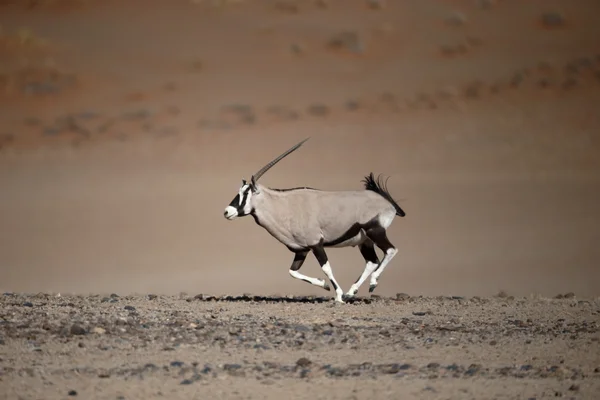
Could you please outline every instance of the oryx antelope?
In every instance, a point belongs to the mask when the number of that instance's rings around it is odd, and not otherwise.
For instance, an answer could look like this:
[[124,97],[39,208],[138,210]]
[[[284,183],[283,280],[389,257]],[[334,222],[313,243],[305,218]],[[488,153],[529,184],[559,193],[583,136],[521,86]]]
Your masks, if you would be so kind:
[[[237,217],[252,215],[257,223],[295,254],[289,273],[293,277],[323,288],[329,291],[330,287],[324,280],[306,276],[299,272],[309,252],[313,253],[336,293],[335,301],[341,302],[355,295],[365,280],[371,275],[369,292],[373,292],[385,267],[397,253],[397,249],[387,238],[386,229],[390,226],[396,215],[404,217],[405,213],[388,192],[385,183],[371,173],[363,180],[366,190],[346,191],[327,191],[304,187],[285,189],[268,188],[257,183],[261,176],[282,159],[300,147],[307,138],[268,163],[252,176],[250,182],[243,180],[239,192],[224,211],[225,218],[231,220]],[[366,262],[365,269],[345,295],[335,279],[324,248],[330,247],[349,247],[359,246],[360,251]],[[384,258],[380,261],[373,246],[379,247],[384,253]]]

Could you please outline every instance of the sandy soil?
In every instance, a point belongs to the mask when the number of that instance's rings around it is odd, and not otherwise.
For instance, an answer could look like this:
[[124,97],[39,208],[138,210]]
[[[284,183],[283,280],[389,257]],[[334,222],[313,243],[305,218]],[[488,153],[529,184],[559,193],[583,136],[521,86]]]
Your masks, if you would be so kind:
[[[2,299],[0,381],[7,398],[51,396],[65,397],[71,388],[86,397],[149,396],[179,397],[205,390],[237,397],[294,393],[314,397],[386,397],[395,393],[432,398],[517,398],[555,396],[589,398],[598,385],[593,371],[600,352],[586,341],[597,340],[597,298],[600,294],[600,112],[600,43],[599,4],[596,0],[470,1],[257,0],[253,1],[66,0],[0,1],[0,292],[17,293]],[[185,302],[176,297],[181,292],[239,296],[246,292],[280,296],[331,295],[288,276],[293,255],[249,219],[227,222],[222,213],[242,182],[273,157],[307,136],[312,137],[299,151],[266,174],[260,182],[275,188],[306,186],[336,190],[361,188],[360,180],[371,171],[389,176],[388,187],[407,213],[390,227],[389,238],[401,250],[381,277],[375,293],[382,296],[481,296],[483,301],[420,300],[350,304],[347,309],[330,307],[330,303]],[[270,350],[247,348],[215,324],[214,333],[227,338],[224,350],[214,346],[214,337],[190,336],[203,343],[164,352],[172,327],[169,312],[204,321],[211,312],[216,324],[252,326],[255,337],[267,334],[259,321],[272,315],[272,324],[324,325],[358,326],[354,340],[367,337],[356,350],[353,344],[333,345],[305,333],[312,350],[292,350],[295,336],[272,332]],[[328,252],[336,278],[346,291],[365,266],[357,249],[335,249]],[[411,350],[401,346],[422,318],[430,319],[429,336],[443,343],[426,350],[425,338]],[[453,333],[436,329],[452,319],[467,318],[456,346],[446,346]],[[273,385],[261,385],[255,365],[275,361]],[[119,315],[128,318],[124,303],[133,305],[139,314],[123,332],[111,326]],[[72,320],[91,332],[75,340],[60,330]],[[141,320],[152,321],[157,338],[151,346],[139,333]],[[291,368],[302,355],[313,360],[309,378]],[[310,276],[323,277],[315,259],[309,257],[301,271]],[[225,373],[218,363],[240,364],[247,379]],[[380,363],[411,364],[389,376]],[[590,330],[572,337],[571,328],[553,328],[569,322]],[[417,318],[411,311],[432,307],[435,314]],[[565,300],[543,300],[570,291],[578,297]],[[352,365],[373,362],[354,379]],[[122,295],[117,303],[100,302],[110,292]],[[491,297],[502,291],[518,299],[510,301]],[[471,364],[482,365],[473,376],[463,377]],[[564,377],[543,369],[564,365]],[[50,329],[35,327],[45,318],[55,322]],[[41,351],[31,350],[39,335],[45,342]],[[210,362],[218,377],[200,372]],[[28,300],[18,293],[49,293]],[[430,372],[449,377],[427,382]],[[106,328],[106,334],[93,334],[95,325]],[[436,361],[442,366],[431,372],[425,367]],[[145,301],[147,293],[157,293],[159,299]],[[26,324],[37,312],[49,314]],[[516,329],[510,318],[527,322]],[[97,378],[107,370],[112,378]],[[368,296],[366,284],[358,295]],[[169,365],[181,359],[184,367]]]
[[569,294],[560,299],[499,297],[493,298],[410,297],[363,299],[342,306],[328,298],[249,296],[209,298],[198,296],[54,296],[42,294],[35,296],[5,295],[1,298],[3,319],[0,328],[0,384],[7,398],[63,399],[68,397],[110,399],[183,398],[279,398],[283,396],[311,399],[383,398],[480,399],[569,398],[594,399],[600,390],[600,359],[596,350],[600,336],[600,300],[580,300]]

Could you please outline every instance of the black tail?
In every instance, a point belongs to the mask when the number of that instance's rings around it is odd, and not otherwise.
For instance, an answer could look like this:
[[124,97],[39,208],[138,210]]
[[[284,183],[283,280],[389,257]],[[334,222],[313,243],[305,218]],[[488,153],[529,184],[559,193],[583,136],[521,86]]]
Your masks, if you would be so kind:
[[365,189],[377,193],[383,197],[391,203],[395,207],[396,211],[396,215],[403,217],[406,215],[402,209],[396,202],[388,191],[386,186],[387,184],[387,178],[385,182],[381,180],[381,175],[375,179],[372,172],[363,180],[361,181],[365,183]]

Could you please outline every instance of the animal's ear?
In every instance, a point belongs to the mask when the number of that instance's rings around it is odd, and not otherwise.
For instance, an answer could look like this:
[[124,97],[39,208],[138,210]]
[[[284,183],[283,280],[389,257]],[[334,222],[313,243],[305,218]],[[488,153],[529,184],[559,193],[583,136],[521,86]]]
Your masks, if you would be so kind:
[[257,188],[256,183],[254,176],[251,177],[251,181],[250,185],[251,189],[253,192],[257,192]]

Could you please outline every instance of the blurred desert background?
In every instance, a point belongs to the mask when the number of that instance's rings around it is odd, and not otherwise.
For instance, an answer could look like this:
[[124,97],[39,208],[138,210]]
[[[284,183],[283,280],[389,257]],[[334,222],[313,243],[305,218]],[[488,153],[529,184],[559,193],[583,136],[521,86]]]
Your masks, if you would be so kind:
[[[573,293],[582,296],[600,296],[600,2],[593,0],[436,0],[320,0],[190,1],[0,0],[0,290],[22,292],[101,293],[326,294],[287,275],[294,255],[248,218],[226,222],[222,213],[244,180],[277,155],[305,137],[312,137],[302,148],[267,173],[260,182],[274,188],[305,186],[335,190],[363,188],[360,180],[371,171],[389,176],[388,187],[408,215],[395,220],[388,235],[400,251],[381,277],[376,295],[492,295],[502,291],[514,295]],[[357,248],[328,250],[335,276],[346,291],[365,266]],[[314,257],[310,256],[301,271],[309,276],[324,277]]]

